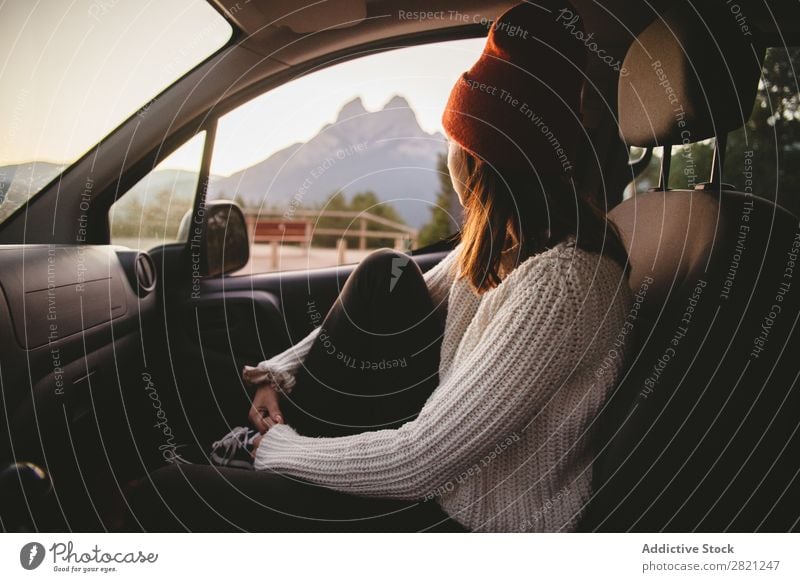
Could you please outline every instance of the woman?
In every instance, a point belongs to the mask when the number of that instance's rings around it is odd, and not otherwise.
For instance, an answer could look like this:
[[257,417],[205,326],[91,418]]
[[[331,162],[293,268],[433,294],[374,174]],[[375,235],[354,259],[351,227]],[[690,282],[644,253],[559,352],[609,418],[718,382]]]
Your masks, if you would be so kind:
[[[184,526],[209,530],[235,526],[251,529],[425,529],[487,531],[573,531],[590,496],[593,421],[622,372],[622,358],[608,360],[629,308],[624,249],[608,223],[574,187],[571,164],[580,140],[579,104],[586,56],[584,46],[557,21],[562,3],[515,6],[493,24],[483,56],[455,85],[442,120],[451,142],[448,166],[465,215],[460,244],[425,276],[407,256],[391,251],[375,252],[356,269],[320,326],[292,349],[243,372],[245,380],[256,388],[250,420],[259,433],[238,429],[214,447],[218,463],[254,456],[254,471],[194,466],[164,468],[152,476],[169,509]],[[204,503],[236,499],[214,505],[217,518],[196,518]]]

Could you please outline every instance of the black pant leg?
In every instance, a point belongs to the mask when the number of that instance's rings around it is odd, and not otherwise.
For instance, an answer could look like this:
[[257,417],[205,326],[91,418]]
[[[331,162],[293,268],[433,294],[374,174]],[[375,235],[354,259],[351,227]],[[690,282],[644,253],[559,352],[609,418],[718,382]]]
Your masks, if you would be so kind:
[[382,249],[369,255],[349,277],[339,297],[322,322],[319,336],[298,373],[296,386],[283,408],[288,422],[301,433],[311,436],[339,436],[371,430],[397,427],[414,418],[438,384],[438,369],[443,325],[436,313],[421,272],[415,262],[403,253]]

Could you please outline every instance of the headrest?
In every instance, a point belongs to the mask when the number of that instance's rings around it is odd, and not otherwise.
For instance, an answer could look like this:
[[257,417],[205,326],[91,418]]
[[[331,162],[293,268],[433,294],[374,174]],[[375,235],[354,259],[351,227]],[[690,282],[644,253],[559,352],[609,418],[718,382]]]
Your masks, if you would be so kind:
[[743,28],[724,0],[708,0],[694,5],[682,0],[640,33],[627,52],[619,82],[618,101],[620,135],[628,145],[643,147],[692,143],[737,129],[749,119],[754,104],[764,52],[751,28]]

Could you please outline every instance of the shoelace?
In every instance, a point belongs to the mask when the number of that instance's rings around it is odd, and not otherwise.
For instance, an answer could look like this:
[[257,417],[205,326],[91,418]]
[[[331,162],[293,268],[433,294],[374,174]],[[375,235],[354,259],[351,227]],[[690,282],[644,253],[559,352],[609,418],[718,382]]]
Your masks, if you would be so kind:
[[215,452],[219,449],[223,449],[224,453],[222,456],[227,459],[230,458],[238,449],[248,446],[247,438],[250,430],[246,427],[236,427],[229,433],[220,440],[213,443],[212,448]]

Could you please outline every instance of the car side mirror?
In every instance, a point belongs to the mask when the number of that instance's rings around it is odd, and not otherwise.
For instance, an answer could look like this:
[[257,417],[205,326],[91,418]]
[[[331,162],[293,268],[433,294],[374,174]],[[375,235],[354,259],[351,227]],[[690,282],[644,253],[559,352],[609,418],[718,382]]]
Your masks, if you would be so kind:
[[213,277],[234,272],[242,268],[249,262],[250,256],[249,238],[245,216],[240,206],[234,202],[222,200],[214,200],[206,203],[204,211],[199,212],[199,217],[204,213],[206,218],[205,231],[201,244],[201,264],[205,266],[204,275]]

